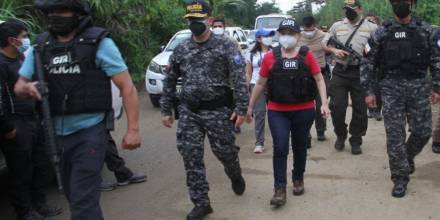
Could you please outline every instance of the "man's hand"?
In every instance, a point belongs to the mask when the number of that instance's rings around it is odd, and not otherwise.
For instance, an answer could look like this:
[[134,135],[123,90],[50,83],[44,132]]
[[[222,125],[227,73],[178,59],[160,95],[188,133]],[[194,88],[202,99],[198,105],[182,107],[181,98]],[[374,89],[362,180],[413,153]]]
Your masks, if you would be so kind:
[[366,97],[365,100],[367,104],[368,108],[377,108],[376,96],[374,95],[370,95]]
[[30,83],[26,83],[25,88],[25,89],[27,96],[35,98],[39,100],[43,99],[42,98],[41,95],[38,90],[37,87],[38,82],[28,82]]
[[245,120],[245,116],[241,116],[234,112],[231,116],[230,119],[232,121],[236,120],[235,121],[235,127],[238,128],[243,124]]
[[440,94],[435,92],[433,92],[431,97],[432,103],[436,104],[440,102]]
[[339,58],[343,58],[348,55],[349,55],[349,53],[343,50],[337,49],[335,47],[332,51],[335,56]]
[[162,119],[162,124],[166,127],[171,128],[174,122],[174,120],[172,116],[163,116]]
[[124,136],[122,143],[122,145],[123,149],[132,150],[133,150],[140,147],[141,144],[139,131],[127,131],[127,132]]
[[8,133],[5,134],[4,137],[6,140],[10,140],[15,138],[16,136],[16,129],[14,129]]

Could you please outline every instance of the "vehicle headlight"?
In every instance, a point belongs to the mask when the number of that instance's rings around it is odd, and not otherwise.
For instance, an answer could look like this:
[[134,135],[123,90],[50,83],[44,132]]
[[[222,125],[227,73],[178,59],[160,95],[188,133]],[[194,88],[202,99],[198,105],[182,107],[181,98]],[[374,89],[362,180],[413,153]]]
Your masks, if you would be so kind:
[[151,61],[150,66],[149,64],[148,69],[152,72],[156,73],[163,74],[162,67],[160,65],[153,61]]

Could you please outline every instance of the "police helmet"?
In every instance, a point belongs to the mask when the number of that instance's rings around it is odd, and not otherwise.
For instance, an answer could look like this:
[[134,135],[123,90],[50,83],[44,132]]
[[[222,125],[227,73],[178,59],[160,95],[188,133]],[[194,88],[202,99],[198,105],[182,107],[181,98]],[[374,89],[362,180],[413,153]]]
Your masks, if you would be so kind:
[[89,2],[86,0],[34,0],[34,4],[36,8],[41,10],[45,13],[46,13],[50,10],[54,9],[65,8],[70,9],[74,11],[85,15],[89,15],[91,11]]

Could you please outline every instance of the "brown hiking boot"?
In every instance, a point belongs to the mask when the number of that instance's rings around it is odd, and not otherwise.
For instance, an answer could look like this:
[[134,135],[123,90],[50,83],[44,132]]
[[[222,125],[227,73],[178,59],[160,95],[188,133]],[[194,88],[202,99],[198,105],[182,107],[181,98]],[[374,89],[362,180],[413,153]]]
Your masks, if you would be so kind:
[[280,188],[276,188],[273,196],[271,200],[270,199],[270,204],[276,207],[279,207],[285,205],[286,201],[286,188],[284,187]]
[[298,196],[303,195],[305,190],[304,189],[304,181],[302,180],[294,180],[293,183],[293,195]]

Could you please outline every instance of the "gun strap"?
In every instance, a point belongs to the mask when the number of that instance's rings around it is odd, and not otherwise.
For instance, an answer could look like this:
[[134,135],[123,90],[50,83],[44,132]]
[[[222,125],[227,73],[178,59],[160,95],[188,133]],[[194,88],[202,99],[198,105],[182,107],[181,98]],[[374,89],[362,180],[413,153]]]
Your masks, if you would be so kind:
[[350,47],[350,44],[354,36],[358,30],[362,25],[365,19],[366,18],[362,18],[362,19],[359,24],[354,30],[350,36],[349,37],[345,44],[345,47]]

